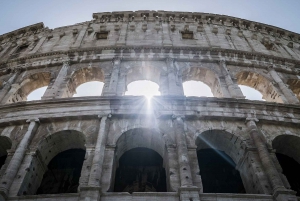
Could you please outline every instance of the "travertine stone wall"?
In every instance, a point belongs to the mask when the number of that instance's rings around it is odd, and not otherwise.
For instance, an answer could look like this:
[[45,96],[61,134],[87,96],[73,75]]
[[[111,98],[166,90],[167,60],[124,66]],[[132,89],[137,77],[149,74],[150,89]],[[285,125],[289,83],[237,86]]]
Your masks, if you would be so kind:
[[[105,200],[168,200],[172,201],[229,200],[274,200],[278,201],[297,200],[275,156],[275,149],[299,161],[300,157],[298,142],[300,143],[299,125],[300,119],[300,89],[299,80],[300,52],[299,35],[276,27],[227,16],[202,13],[155,11],[138,11],[130,12],[94,13],[93,20],[52,30],[39,23],[0,36],[0,156],[8,154],[7,158],[0,171],[0,200],[81,200]],[[111,193],[118,161],[124,152],[135,147],[144,147],[152,149],[161,155],[167,178],[167,193]],[[215,148],[225,152],[234,161],[241,176],[247,194],[212,194],[204,193],[197,158],[197,150],[207,148],[201,139],[206,139]],[[86,150],[85,158],[82,169],[78,194],[34,195],[40,184],[49,162],[57,154],[70,148],[78,148]],[[128,84],[138,80],[149,80],[158,84],[162,96],[153,98],[151,104],[143,97],[124,97]],[[189,80],[202,81],[211,88],[214,98],[185,97],[182,84]],[[101,97],[73,97],[78,86],[89,81],[99,81],[104,83]],[[261,92],[266,102],[246,100],[240,89],[238,84],[250,86]],[[29,93],[46,85],[47,89],[40,101],[25,102]],[[134,131],[140,135],[131,135]]]

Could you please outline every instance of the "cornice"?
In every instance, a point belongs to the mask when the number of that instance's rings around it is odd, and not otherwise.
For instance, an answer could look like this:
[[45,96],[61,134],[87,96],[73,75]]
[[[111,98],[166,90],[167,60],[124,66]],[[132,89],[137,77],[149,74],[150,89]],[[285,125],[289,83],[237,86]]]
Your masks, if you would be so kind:
[[160,119],[171,118],[178,115],[185,116],[185,120],[198,120],[202,119],[207,120],[238,121],[245,121],[245,119],[250,117],[260,119],[259,123],[269,123],[274,124],[298,126],[300,122],[300,105],[285,104],[257,101],[252,101],[243,99],[223,98],[192,97],[176,96],[166,96],[154,97],[152,100],[152,109],[149,110],[147,99],[143,97],[125,96],[112,96],[108,97],[87,97],[67,98],[17,103],[4,105],[0,105],[0,115],[1,113],[0,125],[20,124],[25,122],[29,118],[39,118],[41,123],[56,120],[85,119],[98,118],[99,114],[106,116],[110,114],[115,118],[130,118],[134,117],[145,118],[153,116]]
[[18,33],[23,33],[25,32],[37,30],[45,28],[44,27],[44,26],[43,22],[39,22],[41,23],[38,23],[24,27],[10,32],[6,33],[2,35],[0,35],[0,41],[6,37],[10,37],[20,34]]
[[[228,49],[214,48],[204,47],[180,47],[144,46],[108,46],[104,47],[83,48],[64,51],[54,51],[52,52],[35,54],[20,58],[13,59],[0,63],[0,70],[5,70],[8,68],[14,68],[20,65],[27,69],[28,67],[25,63],[30,63],[29,59],[38,59],[36,58],[44,59],[45,57],[54,56],[66,57],[67,56],[71,58],[72,63],[80,63],[83,61],[76,61],[76,57],[72,56],[77,53],[87,52],[91,54],[105,55],[100,52],[106,50],[131,50],[148,49],[150,50],[157,49],[163,52],[173,50],[174,59],[181,61],[193,61],[197,62],[202,61],[217,61],[223,59],[228,62],[228,64],[240,63],[242,64],[244,60],[262,62],[268,65],[276,64],[283,65],[294,68],[300,66],[300,60],[289,59],[261,53],[236,50]],[[122,59],[124,60],[128,59],[139,60],[162,60],[169,56],[167,53],[164,56],[156,58],[142,58],[134,57],[130,58],[130,56],[123,53]],[[174,49],[176,51],[192,51],[196,56],[200,56],[205,57],[201,59],[197,58],[182,58],[180,53],[174,53]],[[110,60],[116,57],[122,57],[118,52],[113,54],[112,58],[105,56],[105,58],[93,58],[86,59],[90,61],[93,60],[105,61],[103,60]],[[246,66],[253,66],[253,63],[245,63]],[[298,73],[298,70],[293,70],[297,73]],[[209,56],[210,59],[204,58]],[[289,73],[291,71],[285,70]]]
[[[199,12],[163,11],[161,10],[157,11],[143,10],[138,11],[125,11],[111,12],[93,13],[93,17],[95,21],[104,22],[118,22],[121,18],[125,18],[125,22],[129,17],[135,16],[134,21],[147,21],[155,20],[166,21],[170,21],[170,15],[173,21],[178,22],[193,23],[198,22],[202,22],[216,24],[221,24],[231,26],[239,27],[243,29],[252,29],[257,30],[261,32],[273,33],[279,36],[285,36],[290,38],[295,41],[300,41],[300,34],[280,28],[275,26],[269,25],[262,23],[231,16]],[[103,21],[99,20],[102,19]]]

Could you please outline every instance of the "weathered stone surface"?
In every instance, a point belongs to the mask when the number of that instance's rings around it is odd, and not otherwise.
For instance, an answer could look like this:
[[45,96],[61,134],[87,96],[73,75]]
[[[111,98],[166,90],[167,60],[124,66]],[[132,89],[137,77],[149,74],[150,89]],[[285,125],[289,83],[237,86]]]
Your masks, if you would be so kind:
[[[130,12],[94,13],[93,20],[51,30],[41,23],[29,26],[0,36],[0,157],[8,155],[0,171],[0,200],[24,201],[43,200],[85,201],[140,200],[192,201],[240,200],[245,201],[298,200],[274,153],[285,154],[300,163],[300,152],[299,148],[300,136],[300,90],[299,79],[300,53],[299,34],[271,26],[232,17],[202,13],[155,11],[138,11]],[[161,156],[166,174],[167,192],[113,192],[119,160],[126,151],[140,147],[152,149]],[[197,158],[197,150],[211,148],[222,151],[231,158],[240,174],[246,193],[242,194],[224,193],[206,193]],[[58,154],[69,149],[79,149],[86,150],[79,181],[78,193],[62,194],[35,195],[51,160]],[[128,84],[138,80],[149,80],[158,84],[162,96],[153,98],[150,104],[145,97],[124,96]],[[211,88],[214,98],[196,97],[185,97],[182,83],[189,80],[202,81]],[[89,81],[105,82],[101,97],[73,97],[78,86]],[[250,86],[261,92],[266,102],[246,100],[240,89],[238,84]],[[47,90],[40,101],[26,102],[28,94],[37,88],[47,86]]]

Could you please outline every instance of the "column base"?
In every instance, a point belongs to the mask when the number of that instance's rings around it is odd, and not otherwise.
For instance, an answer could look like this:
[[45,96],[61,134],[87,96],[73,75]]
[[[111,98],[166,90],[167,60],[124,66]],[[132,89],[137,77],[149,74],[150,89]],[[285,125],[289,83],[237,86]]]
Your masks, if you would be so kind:
[[79,201],[100,201],[101,193],[101,187],[82,186],[81,185],[79,192],[80,190],[79,194],[80,193],[79,197]]
[[180,197],[180,201],[200,201],[200,197],[199,195],[201,191],[201,189],[195,186],[190,186],[192,187],[182,187],[178,188],[178,192]]
[[296,196],[296,192],[291,190],[287,190],[289,189],[285,190],[279,190],[277,191],[273,194],[274,200],[279,201],[298,201],[297,197]]

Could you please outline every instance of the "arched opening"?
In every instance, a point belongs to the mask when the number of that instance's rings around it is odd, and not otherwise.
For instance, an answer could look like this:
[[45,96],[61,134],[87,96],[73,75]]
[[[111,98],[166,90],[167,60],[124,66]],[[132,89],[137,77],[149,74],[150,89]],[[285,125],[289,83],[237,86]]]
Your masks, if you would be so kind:
[[27,101],[40,100],[41,100],[41,99],[45,92],[47,88],[47,86],[43,87],[37,89],[30,93],[27,97]]
[[298,79],[290,79],[287,81],[287,85],[288,84],[290,89],[291,89],[298,99],[299,101],[300,99],[300,80]]
[[154,130],[142,128],[136,128],[124,132],[119,138],[116,144],[116,148],[114,162],[113,182],[111,186],[112,191],[117,192],[166,192],[168,187],[167,188],[166,176],[165,165],[166,161],[164,160],[165,152],[165,147],[164,140],[160,134]]
[[[45,73],[38,73],[30,75],[24,79],[21,83],[19,87],[16,91],[12,96],[8,98],[7,103],[13,103],[22,101],[33,100],[39,100],[43,94],[44,87],[46,87],[49,85],[51,77],[51,74],[49,73],[43,72]],[[31,94],[33,92],[34,97],[30,96],[30,99],[28,99],[29,94]],[[38,95],[33,91],[38,90],[36,89],[40,89],[36,92],[39,93]]]
[[17,195],[51,194],[66,193],[76,193],[78,188],[81,171],[85,155],[85,137],[83,133],[75,130],[63,130],[47,136],[37,144],[31,146],[36,146],[36,157],[32,157],[30,164],[27,171],[20,189]]
[[134,148],[124,153],[119,160],[119,166],[116,171],[114,191],[117,192],[127,192],[131,193],[136,192],[166,192],[166,177],[165,170],[163,167],[163,158],[156,152],[150,149],[146,148]]
[[289,182],[290,188],[291,189],[297,192],[297,196],[300,196],[300,171],[299,173],[300,165],[300,146],[299,148],[300,141],[300,137],[289,135],[282,135],[275,138],[272,143],[272,147],[276,150],[276,156],[280,165],[282,169],[282,174],[284,174]]
[[91,67],[87,67],[85,68],[80,68],[80,69],[73,72],[72,72],[70,81],[68,85],[68,90],[70,94],[71,98],[73,95],[74,97],[85,96],[99,96],[102,94],[102,90],[104,85],[104,75],[101,69],[102,68]]
[[204,83],[200,81],[187,81],[183,83],[183,85],[184,95],[187,96],[209,97],[213,97],[212,91],[211,90],[209,86]]
[[8,137],[0,136],[0,169],[2,168],[5,163],[7,156],[7,150],[9,150],[10,149],[12,145],[11,141]]
[[84,159],[85,155],[85,151],[81,149],[69,149],[58,154],[52,159],[48,165],[48,169],[45,173],[43,177],[40,187],[38,189],[36,194],[49,194],[72,193],[76,193],[79,185],[79,180]]
[[104,84],[103,82],[95,81],[90,81],[92,82],[87,82],[82,84],[76,88],[76,93],[72,96],[75,97],[92,96],[101,96]]
[[265,101],[262,97],[264,96],[257,90],[253,88],[247,86],[241,85],[239,85],[240,88],[242,92],[246,99],[252,100],[256,100]]
[[125,93],[125,95],[142,96],[147,96],[145,97],[150,98],[153,96],[158,96],[162,93],[159,92],[159,85],[154,82],[146,80],[141,80],[137,81],[134,81],[128,84],[127,89],[127,90]]
[[[190,67],[192,68],[187,68],[183,70],[182,75],[183,84],[184,90],[185,95],[188,94],[188,90],[187,90],[185,85],[192,85],[190,89],[191,92],[197,96],[198,96],[199,93],[201,97],[203,93],[203,92],[207,92],[207,95],[203,95],[205,96],[210,95],[208,96],[219,97],[223,97],[223,95],[222,91],[220,87],[220,83],[218,78],[214,72],[208,69],[204,68],[194,67]],[[209,87],[210,89],[211,90],[205,89],[205,85]],[[188,81],[194,81],[189,83]],[[201,82],[205,84],[201,85]],[[208,92],[210,91],[211,93]]]
[[237,79],[237,83],[240,85],[244,85],[252,88],[258,91],[262,94],[262,99],[263,99],[270,102],[274,102],[283,103],[283,99],[282,99],[281,95],[276,88],[272,83],[272,82],[265,77],[257,73],[245,71],[241,72],[236,75]]
[[206,131],[199,135],[196,141],[197,149],[197,155],[201,178],[202,178],[203,190],[204,193],[245,193],[245,190],[240,173],[236,168],[237,161],[243,156],[244,150],[240,148],[241,146],[241,141],[228,132],[219,130],[209,130],[211,131]]

